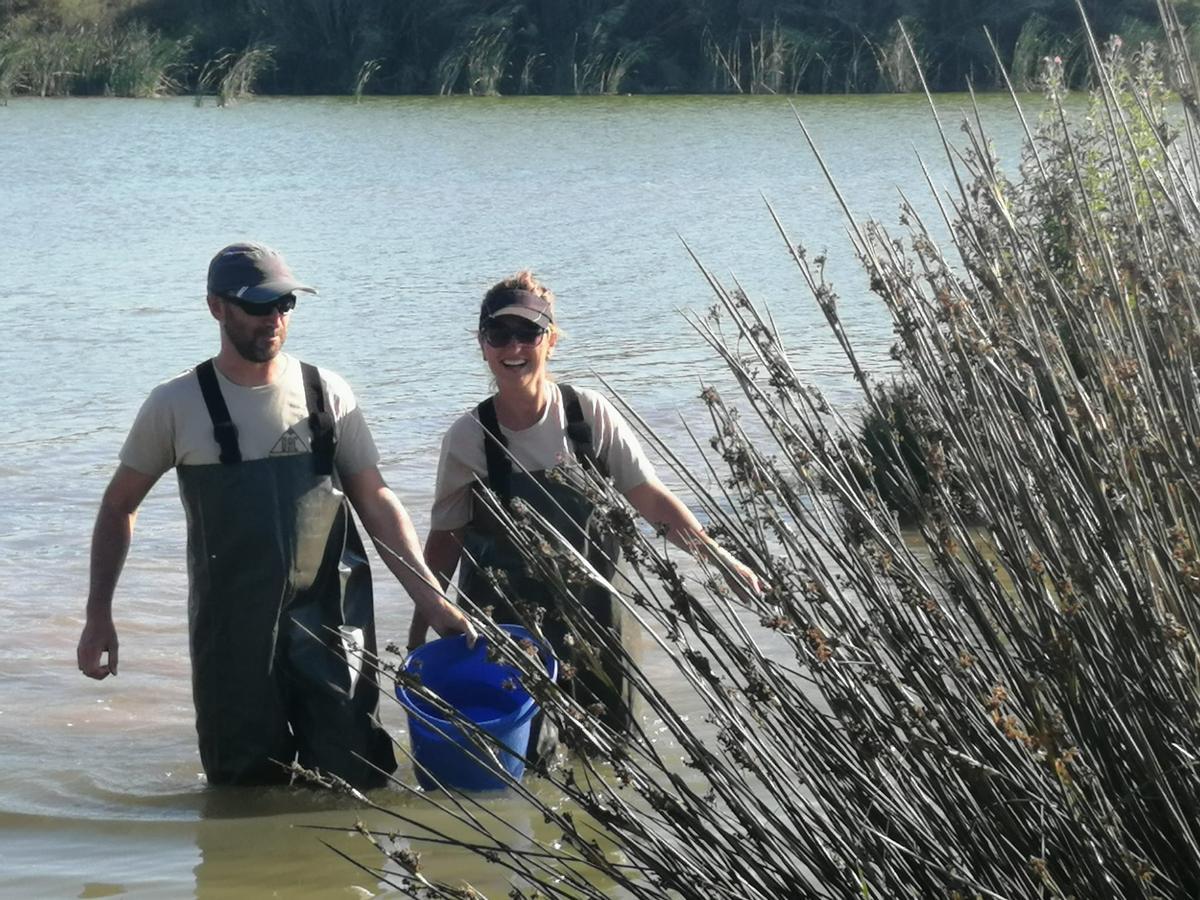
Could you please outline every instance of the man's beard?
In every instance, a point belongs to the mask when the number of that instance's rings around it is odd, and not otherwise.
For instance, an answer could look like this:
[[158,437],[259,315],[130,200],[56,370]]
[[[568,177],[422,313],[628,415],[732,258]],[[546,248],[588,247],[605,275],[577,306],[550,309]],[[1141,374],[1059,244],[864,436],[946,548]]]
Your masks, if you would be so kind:
[[268,363],[281,352],[286,334],[286,322],[281,326],[277,333],[280,341],[276,345],[272,339],[273,335],[265,335],[253,326],[242,328],[225,320],[224,330],[235,350],[246,361],[254,363]]

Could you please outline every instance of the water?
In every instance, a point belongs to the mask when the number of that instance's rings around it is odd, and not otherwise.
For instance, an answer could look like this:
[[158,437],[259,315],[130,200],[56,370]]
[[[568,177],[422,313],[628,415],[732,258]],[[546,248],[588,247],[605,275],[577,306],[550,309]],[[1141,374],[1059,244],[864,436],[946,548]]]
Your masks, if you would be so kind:
[[[721,376],[713,355],[684,324],[678,309],[703,310],[713,299],[682,241],[722,279],[734,272],[752,297],[769,301],[803,375],[847,411],[855,399],[846,368],[771,222],[762,198],[770,199],[796,241],[830,253],[829,275],[842,295],[843,319],[868,368],[884,371],[891,329],[848,249],[841,212],[807,149],[786,100],[736,97],[549,99],[257,99],[229,109],[197,108],[188,100],[17,100],[0,109],[0,325],[5,339],[0,402],[0,583],[7,615],[0,641],[0,893],[13,896],[369,896],[380,884],[320,846],[322,838],[374,865],[380,860],[343,832],[361,812],[340,801],[307,792],[222,792],[204,788],[195,745],[187,658],[183,519],[172,477],[165,478],[145,502],[114,608],[121,639],[121,676],[98,684],[81,679],[73,662],[86,590],[89,533],[98,501],[136,408],[153,385],[214,352],[218,333],[203,304],[204,268],[217,247],[247,236],[275,245],[323,296],[302,301],[291,323],[289,351],[343,373],[357,390],[384,456],[382,470],[425,533],[439,437],[453,418],[486,394],[489,379],[469,334],[485,287],[518,269],[531,266],[557,293],[567,336],[555,358],[559,379],[594,386],[602,375],[677,446],[682,440],[681,415],[705,433],[699,381]],[[900,181],[934,216],[915,161],[918,151],[945,182],[944,158],[924,101],[913,97],[830,97],[796,101],[855,211],[895,222]],[[504,894],[505,879],[446,849],[424,856],[429,873]],[[376,562],[380,635],[403,640],[409,603]],[[983,98],[984,114],[1011,169],[1019,133],[1002,98]],[[384,791],[381,803],[434,824],[447,825],[417,799]],[[494,800],[503,819],[536,831],[514,801]],[[385,724],[404,741],[403,714],[388,705]],[[966,97],[940,100],[951,124]]]

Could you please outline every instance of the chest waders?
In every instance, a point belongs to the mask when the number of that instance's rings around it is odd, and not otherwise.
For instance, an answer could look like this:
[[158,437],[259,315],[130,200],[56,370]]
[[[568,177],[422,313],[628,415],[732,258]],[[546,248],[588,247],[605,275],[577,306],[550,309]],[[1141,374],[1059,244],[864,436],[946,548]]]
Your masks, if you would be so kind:
[[288,782],[290,775],[277,764],[293,762],[340,776],[359,787],[374,787],[387,781],[371,764],[390,774],[396,766],[389,735],[378,725],[378,690],[367,664],[346,649],[342,636],[353,637],[373,659],[375,643],[372,589],[368,562],[345,500],[332,481],[336,434],[316,368],[301,363],[312,437],[310,453],[245,461],[210,359],[196,369],[220,451],[220,463],[176,467],[188,526],[189,624],[194,699],[201,760],[210,784],[262,784]]
[[[597,702],[605,705],[604,721],[616,730],[628,729],[630,700],[624,675],[624,661],[605,645],[596,647],[602,671],[596,671],[564,640],[569,628],[554,592],[528,571],[501,524],[490,511],[482,497],[474,497],[472,519],[464,531],[464,553],[459,583],[461,591],[480,607],[493,606],[495,622],[523,624],[521,614],[495,590],[480,569],[495,568],[507,575],[506,593],[520,603],[528,603],[546,610],[542,628],[557,657],[575,666],[576,673],[567,686],[584,706]],[[594,453],[591,428],[584,419],[578,396],[569,385],[560,385],[567,423],[567,434],[579,467],[560,469],[552,480],[546,469],[532,472],[514,471],[491,397],[478,405],[476,413],[483,427],[487,474],[486,484],[507,507],[517,497],[536,510],[579,550],[607,580],[613,577],[619,552],[616,541],[601,534],[594,519],[594,507],[585,489],[587,470],[607,479],[607,465]],[[590,582],[578,599],[598,629],[607,632],[615,644],[622,643],[621,606],[605,588]],[[581,633],[576,639],[587,640]]]

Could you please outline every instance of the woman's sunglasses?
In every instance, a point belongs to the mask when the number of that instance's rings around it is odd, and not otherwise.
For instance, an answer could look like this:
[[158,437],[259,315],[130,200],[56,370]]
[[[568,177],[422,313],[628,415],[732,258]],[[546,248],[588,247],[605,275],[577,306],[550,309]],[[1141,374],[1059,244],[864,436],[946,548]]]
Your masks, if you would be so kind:
[[548,329],[529,323],[511,325],[504,323],[492,322],[484,325],[481,330],[484,339],[488,345],[494,348],[503,348],[514,342],[531,346],[538,346]]
[[294,294],[289,294],[270,302],[255,303],[224,295],[223,299],[236,306],[243,312],[251,316],[260,317],[266,317],[277,311],[281,314],[285,315],[289,313],[296,307],[297,299]]

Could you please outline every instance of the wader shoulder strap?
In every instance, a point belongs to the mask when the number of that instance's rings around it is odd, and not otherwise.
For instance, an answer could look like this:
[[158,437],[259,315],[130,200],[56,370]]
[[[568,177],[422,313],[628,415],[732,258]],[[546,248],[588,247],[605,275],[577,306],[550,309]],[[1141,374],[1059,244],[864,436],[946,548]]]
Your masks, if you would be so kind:
[[595,452],[592,429],[584,418],[578,394],[572,386],[560,383],[559,389],[562,394],[567,424],[567,435],[574,447],[577,459],[581,466],[594,468],[603,478],[607,478],[609,474],[607,465]]
[[506,451],[506,442],[501,431],[495,409],[494,398],[490,397],[479,404],[476,409],[478,419],[484,430],[484,446],[487,468],[488,485],[496,495],[506,502],[511,498],[511,487],[512,463]]
[[227,465],[240,463],[242,459],[238,443],[237,427],[232,421],[220,389],[212,359],[208,359],[197,366],[195,370],[206,406],[213,424],[214,437],[220,448],[220,462]]
[[309,418],[311,449],[314,459],[314,468],[317,475],[332,475],[336,450],[336,431],[333,417],[327,408],[325,395],[317,367],[301,361],[302,376]]

